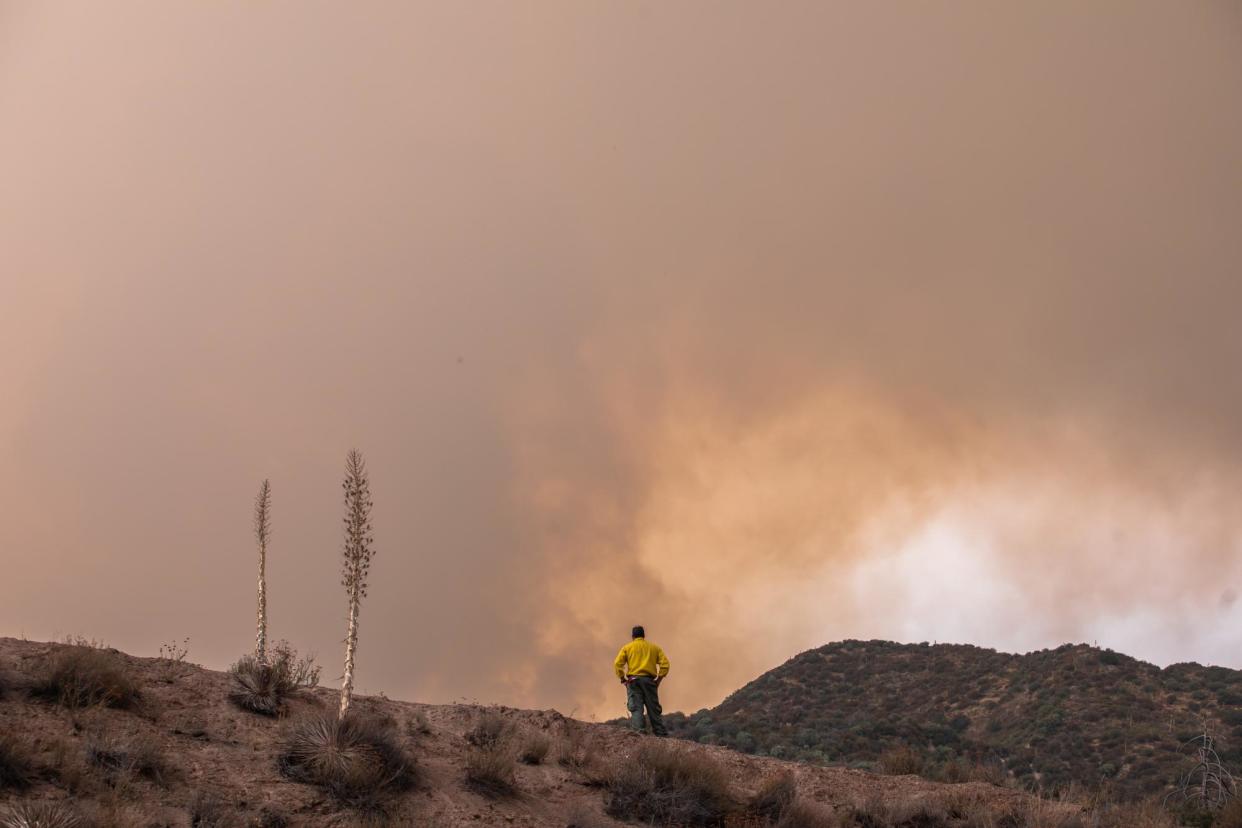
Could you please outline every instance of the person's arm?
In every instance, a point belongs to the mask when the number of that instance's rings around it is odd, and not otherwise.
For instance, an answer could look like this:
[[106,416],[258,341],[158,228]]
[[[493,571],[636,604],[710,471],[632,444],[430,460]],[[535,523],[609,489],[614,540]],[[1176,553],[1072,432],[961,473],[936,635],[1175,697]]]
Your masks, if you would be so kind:
[[656,682],[659,683],[666,677],[670,669],[670,663],[666,655],[662,649],[658,649],[657,654],[657,671]]
[[615,673],[621,682],[625,684],[625,670],[628,663],[628,645],[622,647],[618,655],[615,660],[614,665]]

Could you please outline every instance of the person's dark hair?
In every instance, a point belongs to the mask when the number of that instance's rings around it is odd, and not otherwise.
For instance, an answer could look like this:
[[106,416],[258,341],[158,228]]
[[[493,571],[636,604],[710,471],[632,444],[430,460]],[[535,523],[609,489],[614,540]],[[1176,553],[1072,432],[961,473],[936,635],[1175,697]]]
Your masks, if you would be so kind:
[[645,637],[644,627],[640,625],[632,627],[632,637],[635,638]]

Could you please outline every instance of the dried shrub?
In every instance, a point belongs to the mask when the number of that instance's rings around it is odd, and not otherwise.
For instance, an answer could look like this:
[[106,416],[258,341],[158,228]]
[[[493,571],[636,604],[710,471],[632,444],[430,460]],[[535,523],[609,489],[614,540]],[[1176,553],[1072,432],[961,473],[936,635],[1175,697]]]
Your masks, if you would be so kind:
[[583,769],[589,766],[593,759],[590,749],[590,741],[585,727],[577,722],[565,721],[562,726],[560,733],[555,743],[555,754],[557,763],[562,766],[573,769]]
[[230,805],[221,797],[215,794],[199,790],[191,800],[188,807],[191,828],[240,828],[242,824],[239,811]]
[[284,710],[287,699],[304,689],[317,686],[320,670],[312,656],[299,657],[296,651],[285,642],[281,642],[270,648],[268,661],[262,663],[252,655],[245,655],[229,669],[235,686],[228,698],[240,708],[263,715],[274,716],[280,715]]
[[281,812],[269,808],[265,808],[250,822],[250,828],[286,828],[291,824],[288,816]]
[[568,808],[566,828],[608,828],[609,822],[596,811],[593,807],[583,800],[579,799],[574,801]]
[[465,762],[466,780],[469,787],[479,793],[492,798],[512,797],[517,792],[516,779],[516,755],[507,739],[479,746],[473,747],[468,751]]
[[32,689],[34,696],[74,709],[98,705],[121,709],[134,709],[140,700],[139,690],[125,665],[114,654],[92,647],[73,645],[59,650],[46,662]]
[[900,745],[884,752],[879,758],[879,766],[883,773],[891,775],[919,775],[924,771],[925,759],[923,753],[907,745]]
[[642,745],[632,758],[614,764],[605,799],[605,810],[610,816],[646,822],[692,826],[718,826],[739,806],[731,793],[724,770],[709,756],[663,741]]
[[772,824],[777,828],[836,828],[840,823],[831,809],[816,803],[796,799],[784,810],[779,818]]
[[792,772],[787,771],[768,777],[762,784],[751,801],[750,808],[754,814],[774,822],[790,809],[798,797],[797,781]]
[[73,796],[79,796],[89,789],[93,780],[92,775],[83,755],[82,747],[73,739],[60,739],[52,745],[49,767],[50,773],[60,786]]
[[90,763],[112,773],[142,778],[162,786],[167,784],[170,776],[170,768],[159,744],[152,736],[138,735],[124,739],[118,738],[99,730],[91,733],[87,736],[85,748],[87,758]]
[[331,714],[309,717],[292,724],[278,760],[282,773],[291,780],[320,787],[344,805],[369,806],[376,803],[386,794],[407,788],[414,780],[413,767],[386,727],[380,722],[357,713],[351,713],[341,717]]
[[21,802],[13,804],[0,819],[0,828],[86,828],[86,823],[71,806],[61,802],[46,801],[44,802]]
[[412,737],[417,737],[431,734],[431,728],[425,713],[421,710],[415,709],[406,723],[407,733]]
[[32,781],[34,773],[34,764],[32,756],[25,745],[9,734],[0,734],[0,790],[7,789],[19,790],[28,787]]
[[1242,800],[1237,799],[1233,799],[1217,814],[1213,824],[1213,828],[1242,828]]
[[512,738],[514,730],[513,724],[498,712],[494,710],[487,710],[480,715],[473,726],[465,734],[465,739],[471,745],[478,748],[490,748],[508,741]]
[[533,732],[526,735],[518,752],[518,760],[527,765],[539,765],[544,762],[551,750],[551,740],[546,734],[539,732]]
[[894,826],[917,826],[917,828],[946,828],[953,823],[944,808],[938,804],[918,797],[884,798],[876,796],[864,802],[855,804],[851,809],[849,819],[860,828],[890,828]]

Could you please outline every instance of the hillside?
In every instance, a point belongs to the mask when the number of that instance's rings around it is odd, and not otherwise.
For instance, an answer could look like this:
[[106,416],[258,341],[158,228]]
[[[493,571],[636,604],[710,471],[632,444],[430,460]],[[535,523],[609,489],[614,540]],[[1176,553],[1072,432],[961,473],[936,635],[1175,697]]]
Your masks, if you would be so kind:
[[[291,731],[336,706],[336,692],[320,687],[293,697],[282,717],[267,717],[240,709],[228,700],[233,677],[173,660],[136,658],[116,651],[0,638],[0,826],[166,827],[220,828],[250,826],[569,826],[581,828],[628,824],[670,824],[670,820],[641,814],[644,794],[660,794],[660,807],[703,806],[680,824],[732,826],[870,826],[1061,825],[1048,817],[1080,810],[1037,800],[1017,790],[977,782],[955,785],[749,756],[727,749],[643,736],[613,727],[572,721],[553,711],[525,711],[464,705],[431,706],[366,696],[355,697],[355,714],[373,722],[409,766],[400,786],[392,785],[366,801],[344,802],[323,788],[290,779],[281,763]],[[95,705],[69,704],[46,696],[46,683],[59,665],[79,659],[120,689]],[[783,779],[786,804],[796,791],[797,812],[763,811],[754,796],[771,781]],[[39,803],[59,803],[80,820],[51,823],[18,819]],[[357,753],[363,761],[379,763],[389,757]]]
[[[1073,782],[1090,787],[1106,785],[1123,798],[1136,798],[1163,792],[1189,768],[1183,742],[1201,732],[1206,717],[1226,767],[1242,767],[1242,671],[1182,663],[1163,669],[1113,652],[1076,644],[1017,656],[971,646],[847,641],[805,652],[743,687],[714,709],[669,717],[670,730],[680,737],[707,744],[725,744],[748,753],[866,767],[882,765],[881,757],[897,757],[900,768],[948,778],[977,771],[1014,779],[1026,787],[1054,790]],[[905,745],[914,752],[892,752]]]

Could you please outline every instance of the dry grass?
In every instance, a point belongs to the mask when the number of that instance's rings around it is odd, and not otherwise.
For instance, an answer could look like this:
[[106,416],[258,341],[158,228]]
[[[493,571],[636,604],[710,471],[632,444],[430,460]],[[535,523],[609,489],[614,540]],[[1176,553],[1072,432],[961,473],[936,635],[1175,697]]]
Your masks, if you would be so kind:
[[240,708],[263,715],[277,716],[283,713],[287,699],[302,690],[318,685],[319,670],[311,657],[299,658],[296,652],[284,641],[270,648],[267,663],[261,663],[252,655],[245,655],[229,669],[235,686],[228,698]]
[[59,802],[19,802],[10,806],[0,817],[0,828],[86,828],[87,824],[72,806]]
[[516,745],[516,727],[496,710],[487,710],[480,714],[473,726],[465,734],[465,739],[470,746],[465,759],[466,782],[468,787],[483,795],[493,798],[509,797],[516,793],[516,764],[520,750]]
[[242,828],[243,824],[240,812],[234,807],[230,805],[220,796],[199,790],[189,804],[188,809],[191,828]]
[[762,784],[751,801],[750,809],[755,815],[774,822],[780,819],[783,814],[789,810],[798,799],[797,781],[792,772],[787,771],[768,777]]
[[582,799],[572,801],[567,812],[566,828],[609,828],[611,823],[597,812],[592,806]]
[[488,745],[471,748],[467,753],[465,761],[466,780],[468,787],[483,795],[493,798],[501,798],[515,795],[517,791],[516,780],[516,755],[509,741],[502,741]]
[[33,779],[35,767],[33,758],[25,745],[10,734],[0,734],[0,790],[7,789],[20,790],[29,786]]
[[750,802],[745,814],[739,818],[730,820],[730,825],[748,826],[773,826],[777,828],[838,828],[840,823],[831,809],[800,798],[797,781],[793,773],[786,771],[769,777],[763,782]]
[[528,765],[539,765],[543,763],[551,751],[552,743],[549,736],[541,732],[531,732],[526,735],[523,740],[518,752],[518,760]]
[[775,828],[838,828],[840,822],[831,809],[813,802],[807,802],[803,800],[795,800],[781,815],[773,824]]
[[118,738],[99,729],[87,735],[85,747],[86,756],[90,763],[112,774],[134,778],[142,778],[161,786],[167,785],[171,774],[171,769],[157,740],[146,735],[137,735],[126,738]]
[[58,650],[43,666],[42,673],[36,678],[32,691],[35,696],[75,710],[97,705],[121,709],[134,709],[141,698],[137,685],[120,659],[108,652],[91,647],[74,645]]
[[917,775],[923,772],[925,763],[923,753],[904,744],[885,751],[879,758],[879,767],[883,773],[891,775]]
[[594,758],[590,748],[590,738],[586,727],[576,722],[566,720],[561,727],[560,733],[555,742],[555,755],[557,763],[562,766],[573,769],[583,769],[590,765]]
[[414,710],[406,723],[407,734],[414,738],[429,735],[432,731],[426,715],[422,710]]
[[342,720],[332,713],[299,720],[290,727],[279,761],[281,772],[291,780],[320,787],[341,803],[358,807],[375,807],[386,794],[408,788],[414,781],[413,766],[391,735],[391,731],[380,722],[357,713],[348,713]]
[[465,734],[465,739],[470,745],[480,748],[490,748],[510,740],[514,733],[514,725],[496,710],[486,710],[480,714],[475,723]]
[[860,828],[895,828],[895,826],[918,826],[918,828],[946,828],[951,825],[949,813],[943,805],[920,797],[882,798],[877,796],[856,804],[850,809],[849,818],[853,821],[846,824],[856,825]]
[[739,804],[732,795],[725,771],[706,754],[663,740],[643,743],[632,757],[620,760],[614,765],[605,796],[605,810],[610,816],[655,824],[687,826],[718,826],[739,809]]

